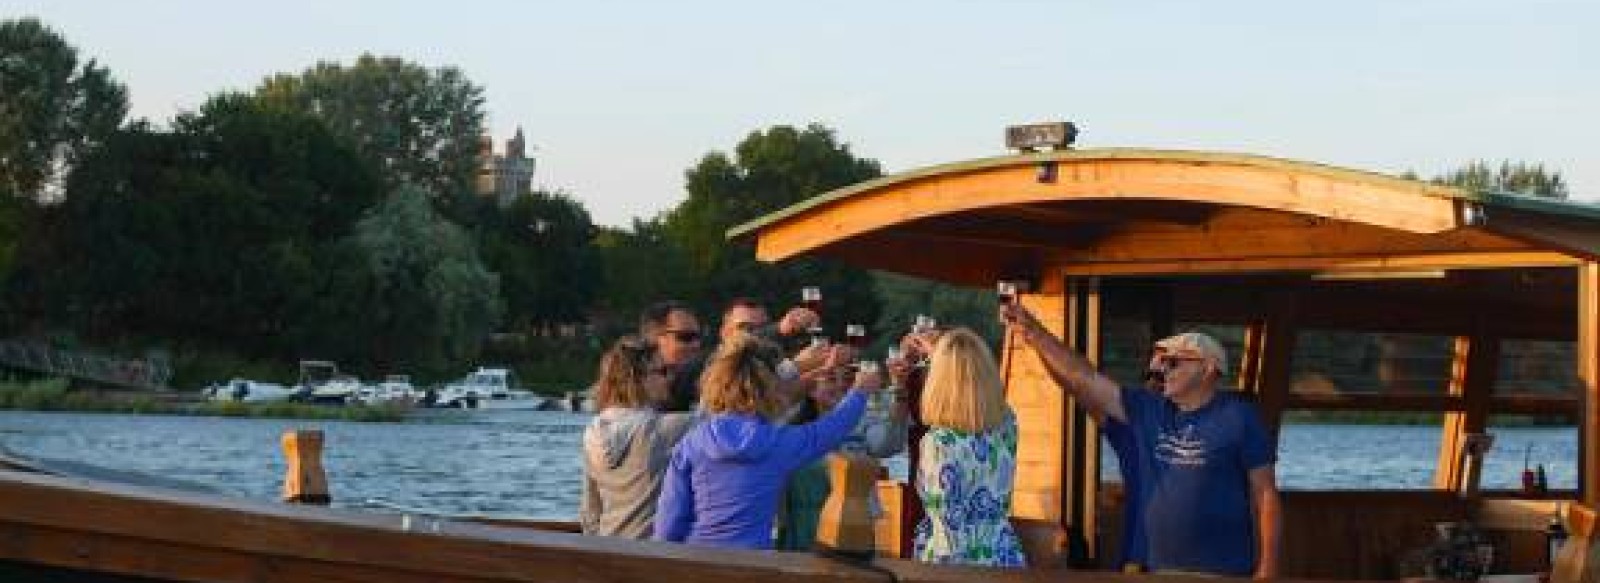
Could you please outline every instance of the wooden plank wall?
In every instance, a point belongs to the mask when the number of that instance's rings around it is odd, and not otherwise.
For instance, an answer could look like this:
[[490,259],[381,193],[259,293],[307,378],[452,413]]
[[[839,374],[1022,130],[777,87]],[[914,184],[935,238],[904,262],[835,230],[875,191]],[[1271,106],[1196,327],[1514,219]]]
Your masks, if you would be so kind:
[[[1054,563],[1063,559],[1067,550],[1065,535],[1066,516],[1063,512],[1065,489],[1062,478],[1066,471],[1065,416],[1070,407],[1069,400],[1056,385],[1033,351],[1008,337],[1002,349],[1002,368],[1007,389],[1007,400],[1017,417],[1019,428],[1017,470],[1012,500],[1012,516],[1030,525],[1019,532],[1036,563]],[[1037,290],[1021,297],[1021,303],[1031,311],[1056,335],[1065,337],[1067,303],[1065,299],[1064,281],[1059,278],[1045,277]]]

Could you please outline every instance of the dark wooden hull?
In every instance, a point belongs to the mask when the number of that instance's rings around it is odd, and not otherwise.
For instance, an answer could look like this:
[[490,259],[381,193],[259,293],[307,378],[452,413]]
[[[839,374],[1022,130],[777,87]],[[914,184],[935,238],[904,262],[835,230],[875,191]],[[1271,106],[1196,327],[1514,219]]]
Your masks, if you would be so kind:
[[612,539],[526,528],[278,504],[21,472],[0,471],[0,581],[208,581],[249,583],[268,582],[481,582],[516,581],[612,582],[715,581],[719,583],[782,583],[792,581],[886,581],[891,571],[901,581],[1007,581],[1123,579],[1123,575],[931,567],[901,560],[879,560],[870,568],[804,554],[706,549],[682,545]]

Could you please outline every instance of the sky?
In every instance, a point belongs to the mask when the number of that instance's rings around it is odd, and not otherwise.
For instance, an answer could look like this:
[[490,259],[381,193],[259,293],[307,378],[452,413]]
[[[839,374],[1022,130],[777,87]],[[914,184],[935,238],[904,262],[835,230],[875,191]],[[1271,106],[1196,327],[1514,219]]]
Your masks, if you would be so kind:
[[1099,1],[832,1],[540,1],[281,0],[245,3],[190,0],[0,0],[0,18],[37,16],[129,87],[133,116],[163,122],[223,90],[251,90],[268,74],[302,71],[320,61],[350,62],[363,53],[398,56],[432,67],[455,66],[485,90],[490,130],[500,144],[520,126],[537,150],[536,186],[564,191],[584,203],[598,223],[620,227],[669,209],[684,198],[683,173],[710,151],[729,151],[750,132],[778,124],[827,126],[859,156],[879,160],[888,173],[1004,153],[1003,128],[1018,123],[1071,120],[1080,126],[1080,147],[1145,147],[1251,153],[1389,173],[1439,174],[1474,160],[1538,162],[1563,173],[1576,199],[1600,201],[1600,66],[1600,0],[1577,0]]

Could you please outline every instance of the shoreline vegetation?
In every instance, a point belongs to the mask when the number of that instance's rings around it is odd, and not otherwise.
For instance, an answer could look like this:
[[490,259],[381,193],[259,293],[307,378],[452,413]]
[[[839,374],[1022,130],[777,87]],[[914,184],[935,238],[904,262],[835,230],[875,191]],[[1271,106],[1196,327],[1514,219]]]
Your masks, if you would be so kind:
[[158,394],[116,394],[72,389],[65,379],[51,378],[33,381],[0,381],[0,410],[55,412],[104,413],[328,420],[364,422],[399,422],[405,420],[408,408],[399,406],[369,405],[324,406],[287,402],[264,403],[214,402],[185,399],[194,395],[179,392]]
[[[401,406],[373,405],[324,406],[287,402],[264,403],[217,402],[187,400],[198,396],[180,392],[157,394],[120,394],[71,389],[65,379],[50,378],[32,381],[0,381],[0,410],[137,414],[330,420],[365,422],[400,422],[405,420],[409,409]],[[1283,422],[1290,424],[1374,425],[1387,426],[1437,426],[1442,422],[1443,414],[1429,412],[1313,411],[1286,411]],[[1508,427],[1555,426],[1568,425],[1558,420],[1526,415],[1497,416],[1494,425]]]

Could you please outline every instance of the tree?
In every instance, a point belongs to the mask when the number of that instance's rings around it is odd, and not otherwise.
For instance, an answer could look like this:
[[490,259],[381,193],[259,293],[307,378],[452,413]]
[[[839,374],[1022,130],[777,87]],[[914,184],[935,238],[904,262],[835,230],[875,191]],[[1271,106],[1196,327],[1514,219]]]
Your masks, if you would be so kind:
[[316,120],[301,113],[264,106],[252,98],[236,94],[214,97],[197,112],[177,117],[170,132],[155,131],[142,122],[118,132],[71,173],[63,203],[51,206],[26,240],[29,247],[13,282],[30,311],[104,340],[126,335],[187,340],[232,348],[249,355],[294,357],[302,347],[296,340],[308,326],[337,326],[342,323],[306,317],[311,307],[322,298],[314,282],[329,243],[348,233],[357,216],[382,193],[376,170]]
[[625,331],[633,328],[641,311],[651,303],[670,298],[689,298],[698,293],[694,270],[687,254],[673,241],[667,237],[659,219],[645,221],[636,219],[630,229],[601,228],[594,241],[600,260],[603,284],[595,305],[599,323],[613,331]]
[[402,364],[436,375],[472,358],[490,332],[500,323],[504,308],[499,292],[499,277],[484,267],[467,232],[437,215],[426,192],[415,186],[403,186],[365,214],[337,251],[346,268],[324,270],[329,277],[330,305],[346,312],[333,316],[350,319],[349,335],[342,338],[321,338],[330,349],[342,344],[364,346],[372,368],[390,372]]
[[484,120],[482,88],[471,83],[460,70],[449,66],[431,70],[395,57],[377,57],[367,54],[348,67],[325,61],[297,75],[280,74],[266,79],[255,93],[263,100],[307,112],[323,120],[335,133],[352,141],[359,151],[381,165],[392,186],[408,183],[423,187],[436,197],[452,197],[470,190],[478,168],[478,148]]
[[593,245],[595,228],[587,211],[581,204],[562,193],[536,191],[519,197],[504,209],[492,201],[482,201],[484,218],[480,222],[480,248],[486,264],[500,275],[502,294],[508,306],[507,319],[512,330],[585,322],[600,284],[601,273],[597,249]]
[[1522,162],[1502,161],[1497,168],[1484,161],[1473,161],[1464,167],[1435,178],[1434,182],[1479,191],[1516,193],[1531,196],[1566,200],[1569,195],[1568,187],[1558,171],[1548,170],[1541,164],[1531,164]]
[[736,296],[754,297],[778,308],[796,304],[801,286],[812,285],[824,287],[825,320],[836,329],[848,322],[874,323],[879,309],[868,273],[823,259],[799,259],[772,266],[755,261],[752,243],[725,240],[725,232],[731,227],[836,188],[875,178],[882,174],[878,162],[856,157],[846,144],[838,142],[832,130],[813,124],[802,130],[783,125],[752,133],[737,146],[733,157],[714,151],[685,174],[689,198],[663,218],[664,234],[688,255],[700,292],[694,296],[708,314]]
[[68,169],[120,126],[129,108],[124,87],[112,79],[109,71],[91,60],[80,64],[76,49],[53,30],[34,18],[0,21],[0,193],[38,200],[59,199],[60,180]]

